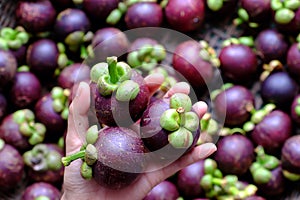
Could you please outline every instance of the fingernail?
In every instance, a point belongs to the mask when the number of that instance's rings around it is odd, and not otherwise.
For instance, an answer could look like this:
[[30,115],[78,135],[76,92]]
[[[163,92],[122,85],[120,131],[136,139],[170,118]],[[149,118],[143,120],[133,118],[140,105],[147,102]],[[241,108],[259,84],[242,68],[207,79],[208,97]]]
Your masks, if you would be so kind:
[[75,98],[76,98],[81,95],[82,90],[83,86],[83,82],[80,82],[76,92]]
[[214,153],[217,149],[216,145],[212,143],[207,143],[203,144],[200,145],[204,145],[202,147],[202,153],[200,153],[200,157],[203,158],[209,157],[210,155]]

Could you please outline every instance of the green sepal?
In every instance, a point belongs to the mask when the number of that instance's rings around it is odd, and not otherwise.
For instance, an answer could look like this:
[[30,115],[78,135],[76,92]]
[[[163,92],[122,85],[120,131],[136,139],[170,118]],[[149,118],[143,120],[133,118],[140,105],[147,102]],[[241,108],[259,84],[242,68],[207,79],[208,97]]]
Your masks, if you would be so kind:
[[180,127],[179,129],[173,132],[168,135],[168,140],[171,145],[175,148],[187,148],[191,146],[193,142],[193,135],[190,131],[183,127]]
[[122,101],[124,102],[132,100],[136,98],[140,90],[139,84],[131,80],[125,80],[119,85],[116,91],[116,98],[118,101]]
[[174,131],[179,129],[180,125],[180,114],[175,110],[177,109],[169,109],[165,111],[164,111],[161,117],[160,118],[160,126],[166,130],[169,131]]
[[93,171],[91,166],[90,166],[85,162],[83,162],[80,169],[81,176],[85,179],[88,180],[92,179],[93,175]]

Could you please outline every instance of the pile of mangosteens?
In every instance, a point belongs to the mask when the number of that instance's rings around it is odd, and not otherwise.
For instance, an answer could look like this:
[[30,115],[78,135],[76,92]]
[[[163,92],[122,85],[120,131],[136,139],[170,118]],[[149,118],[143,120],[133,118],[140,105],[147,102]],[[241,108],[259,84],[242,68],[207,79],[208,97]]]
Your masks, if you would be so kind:
[[[248,200],[281,199],[299,199],[300,180],[300,0],[75,0],[17,0],[14,12],[15,27],[0,26],[0,199],[35,200],[39,199],[56,200],[61,198],[64,170],[73,160],[82,159],[80,170],[83,179],[94,179],[99,185],[115,190],[120,190],[131,185],[152,163],[164,167],[184,155],[196,146],[208,142],[214,142],[218,149],[214,154],[186,167],[153,188],[144,199],[151,200],[244,199]],[[81,150],[66,157],[65,146],[69,108],[81,80],[90,85],[91,103],[89,116],[90,126],[84,134]],[[165,79],[153,95],[144,78],[154,73],[161,73]],[[187,82],[190,87],[190,93],[177,93],[165,98],[169,89],[178,82]],[[209,108],[201,120],[192,108],[197,101],[205,101]],[[2,17],[6,15],[6,10],[1,10]]]

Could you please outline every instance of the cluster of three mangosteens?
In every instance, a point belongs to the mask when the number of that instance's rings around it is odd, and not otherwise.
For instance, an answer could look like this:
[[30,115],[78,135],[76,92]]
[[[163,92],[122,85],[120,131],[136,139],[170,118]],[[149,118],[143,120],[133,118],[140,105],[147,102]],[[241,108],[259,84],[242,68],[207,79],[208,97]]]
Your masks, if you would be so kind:
[[[91,80],[90,87],[95,110],[95,114],[102,129],[98,130],[98,125],[91,126],[86,133],[86,140],[79,152],[65,157],[61,160],[65,166],[69,165],[73,160],[81,158],[83,162],[81,166],[81,174],[83,178],[88,179],[94,178],[99,185],[113,189],[121,189],[129,185],[137,179],[141,174],[147,170],[148,163],[154,161],[174,161],[194,146],[195,146],[200,134],[200,121],[198,115],[193,111],[191,98],[187,94],[179,93],[175,93],[168,99],[157,98],[150,103],[150,91],[142,75],[133,69],[125,62],[118,62],[116,57],[108,57],[107,62],[99,63],[93,66],[91,70]],[[139,124],[139,133],[130,128],[134,123]]]

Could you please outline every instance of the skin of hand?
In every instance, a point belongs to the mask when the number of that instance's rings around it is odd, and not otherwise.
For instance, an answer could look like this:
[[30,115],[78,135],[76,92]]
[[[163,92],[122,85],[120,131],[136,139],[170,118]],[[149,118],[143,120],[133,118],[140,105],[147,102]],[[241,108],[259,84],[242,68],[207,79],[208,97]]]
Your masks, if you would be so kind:
[[[182,157],[164,168],[153,171],[143,173],[138,179],[129,186],[121,190],[112,190],[99,186],[93,179],[89,180],[83,179],[80,174],[80,167],[82,162],[80,159],[72,162],[69,166],[65,167],[63,189],[62,200],[69,200],[78,199],[83,200],[87,199],[91,200],[98,199],[117,200],[121,199],[140,200],[144,198],[153,187],[162,181],[171,176],[181,169],[191,164],[207,157],[216,151],[216,146],[212,143],[205,143],[194,148]],[[72,154],[78,151],[82,145],[82,141],[79,132],[87,130],[89,125],[87,114],[90,107],[90,95],[90,89],[88,84],[84,82],[81,82],[78,87],[76,94],[70,106],[69,111],[68,126],[66,138],[66,155]],[[145,80],[150,90],[151,94],[154,94],[164,80],[163,76],[159,74],[153,74],[146,77]],[[169,98],[173,93],[180,92],[188,94],[190,92],[190,88],[188,84],[184,82],[179,82],[172,87],[165,95],[165,98]],[[206,103],[199,101],[192,106],[200,118],[206,113],[207,109]],[[75,124],[74,118],[76,118],[76,122]]]

